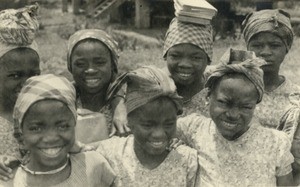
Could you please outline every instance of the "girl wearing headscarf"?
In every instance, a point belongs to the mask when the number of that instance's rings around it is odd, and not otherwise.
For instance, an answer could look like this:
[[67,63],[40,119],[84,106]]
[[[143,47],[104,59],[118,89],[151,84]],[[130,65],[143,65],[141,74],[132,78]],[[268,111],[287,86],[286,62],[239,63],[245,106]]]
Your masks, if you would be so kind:
[[256,105],[262,101],[264,92],[263,71],[258,67],[266,62],[258,58],[238,59],[239,55],[234,58],[228,57],[229,62],[219,64],[210,73],[205,85],[208,89],[209,99],[209,111],[211,118],[208,118],[200,114],[192,114],[183,118],[178,119],[178,136],[189,145],[198,151],[198,158],[200,169],[199,181],[201,186],[286,186],[293,185],[293,180],[291,164],[294,158],[290,152],[291,144],[286,134],[282,132],[260,126],[256,121],[252,119]]
[[204,72],[206,68],[210,63],[212,59],[212,48],[213,44],[212,29],[212,25],[201,25],[189,23],[181,22],[174,18],[171,22],[168,30],[166,34],[164,43],[163,56],[167,63],[167,67],[166,71],[171,77],[174,81],[177,88],[178,94],[183,97],[184,101],[184,106],[188,104],[191,98],[197,93],[204,88]]
[[[283,75],[280,75],[280,67],[292,45],[294,36],[290,20],[290,15],[286,12],[277,8],[276,10],[264,10],[252,13],[247,16],[243,23],[243,34],[247,45],[247,49],[255,52],[257,56],[266,60],[267,64],[268,65],[262,66],[264,72],[265,94],[264,98],[261,103],[257,108],[255,115],[263,126],[271,128],[275,128],[280,124],[280,130],[283,130],[289,134],[290,140],[294,141],[292,148],[293,155],[296,157],[294,165],[293,164],[294,169],[295,179],[298,178],[298,185],[300,182],[300,175],[299,177],[300,170],[299,155],[300,147],[299,149],[297,138],[300,133],[296,133],[298,126],[298,120],[295,116],[295,110],[298,106],[299,101],[300,87]],[[291,121],[294,121],[292,130],[288,130],[291,126]],[[288,114],[284,114],[286,110]]]
[[286,108],[290,103],[289,96],[300,92],[300,87],[292,82],[285,76],[280,74],[280,69],[281,65],[284,61],[285,57],[292,45],[294,35],[291,26],[289,14],[282,10],[277,9],[273,10],[263,10],[249,14],[243,22],[243,34],[247,45],[247,49],[255,52],[256,56],[264,59],[268,63],[262,67],[264,73],[265,95],[263,100],[257,108],[255,115],[263,126],[271,128],[276,128],[279,124],[280,119],[283,115]]
[[[68,44],[68,68],[74,78],[77,95],[77,102],[79,118],[79,126],[82,119],[88,119],[88,123],[93,125],[93,136],[89,134],[82,135],[79,140],[88,143],[108,138],[108,131],[115,127],[112,126],[113,120],[113,116],[118,115],[118,112],[126,116],[126,111],[122,111],[125,107],[122,102],[125,100],[120,101],[121,103],[116,111],[107,100],[108,99],[107,92],[109,86],[116,78],[118,71],[118,63],[119,53],[117,43],[104,31],[96,29],[86,29],[75,32],[69,39]],[[98,121],[103,121],[101,119],[100,112],[105,115],[107,125]],[[126,126],[123,127],[117,129],[123,134],[126,130]],[[83,124],[82,131],[87,125],[88,124]]]
[[37,76],[28,79],[25,83],[17,99],[13,115],[15,122],[15,132],[18,136],[19,143],[29,152],[29,157],[28,161],[23,163],[17,169],[13,180],[8,182],[1,182],[6,186],[61,186],[65,187],[82,186],[99,186],[108,187],[112,185],[115,177],[114,173],[108,163],[99,153],[90,151],[76,154],[70,154],[69,152],[75,141],[75,127],[77,118],[76,103],[76,93],[74,87],[66,78],[49,74]]
[[[38,8],[37,4],[19,9],[11,9],[0,11],[0,127],[1,131],[0,140],[0,159],[2,163],[5,161],[13,160],[21,157],[18,144],[13,135],[13,120],[12,115],[17,96],[20,91],[23,84],[29,77],[40,74],[38,48],[34,40],[38,27],[37,14]],[[0,170],[0,179],[7,179],[8,175],[4,174]],[[1,163],[1,168],[4,167]]]
[[128,113],[127,115],[132,134],[125,138],[119,137],[115,137],[96,143],[97,149],[110,163],[117,175],[115,186],[125,186],[129,187],[142,186],[149,186],[154,187],[169,186],[194,187],[198,165],[197,158],[197,152],[189,147],[182,145],[171,151],[167,149],[176,131],[176,125],[177,115],[182,112],[182,98],[176,94],[176,87],[172,79],[159,68],[152,66],[146,66],[122,75],[119,79],[120,86],[125,83],[127,84],[127,97],[125,105]]

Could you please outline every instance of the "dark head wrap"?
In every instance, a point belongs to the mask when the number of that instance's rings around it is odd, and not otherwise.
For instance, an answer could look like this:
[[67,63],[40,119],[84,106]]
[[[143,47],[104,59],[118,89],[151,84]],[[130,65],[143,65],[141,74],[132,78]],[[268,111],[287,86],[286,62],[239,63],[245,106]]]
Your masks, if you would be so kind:
[[180,114],[182,113],[182,97],[179,96],[176,91],[176,87],[174,82],[165,72],[158,68],[154,66],[145,66],[133,71],[124,74],[119,77],[116,81],[114,85],[109,92],[115,92],[125,83],[127,83],[127,91],[126,100],[125,104],[127,109],[127,114],[138,108],[152,101],[161,96],[166,96],[170,98],[175,104],[177,109],[177,113]]
[[11,50],[18,48],[29,48],[34,50],[38,55],[38,49],[37,45],[34,41],[35,36],[39,26],[37,19],[38,9],[38,5],[33,5],[18,9],[8,9],[0,11],[0,58],[5,54]]
[[114,67],[115,74],[119,73],[118,72],[118,65],[119,51],[117,42],[103,30],[95,29],[83,29],[85,30],[80,30],[76,32],[71,36],[70,37],[68,41],[68,51],[67,58],[68,66],[68,70],[71,71],[71,57],[73,50],[77,43],[78,43],[83,40],[88,39],[94,39],[99,41],[103,43],[107,46],[111,53]]
[[204,25],[188,23],[178,21],[175,17],[171,22],[167,32],[165,36],[164,46],[163,53],[163,57],[165,58],[167,53],[170,48],[176,45],[185,43],[192,44],[198,47],[204,51],[207,55],[210,63],[212,59],[213,49],[213,43],[212,26],[210,25]]
[[212,89],[213,85],[215,85],[217,80],[218,80],[222,77],[227,74],[236,73],[240,73],[246,76],[254,85],[258,92],[259,96],[257,103],[259,103],[262,99],[264,91],[263,72],[260,66],[266,64],[266,62],[262,59],[255,57],[254,53],[249,51],[244,51],[234,50],[230,49],[224,56],[227,57],[222,59],[220,64],[219,64],[213,69],[211,71],[206,82],[205,87]]
[[286,12],[282,10],[278,9],[274,9],[276,10],[263,10],[252,13],[250,13],[242,23],[243,31],[244,38],[248,46],[248,44],[252,37],[257,34],[261,32],[269,32],[274,34],[281,38],[285,45],[288,52],[291,47],[293,40],[293,36],[294,36],[290,20],[290,15]]

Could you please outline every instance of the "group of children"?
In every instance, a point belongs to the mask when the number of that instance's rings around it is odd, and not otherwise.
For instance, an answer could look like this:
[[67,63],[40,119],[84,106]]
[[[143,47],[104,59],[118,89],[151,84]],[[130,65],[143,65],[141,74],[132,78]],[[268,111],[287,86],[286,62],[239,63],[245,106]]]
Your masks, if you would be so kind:
[[[0,115],[2,131],[0,170],[0,185],[7,186],[180,186],[284,186],[300,184],[299,164],[298,118],[291,118],[300,112],[298,105],[286,113],[283,107],[271,109],[277,112],[275,117],[271,111],[265,118],[276,118],[276,124],[282,116],[281,129],[288,133],[262,126],[269,126],[254,109],[266,112],[271,110],[260,103],[281,101],[282,106],[289,107],[288,101],[297,93],[298,86],[288,82],[284,76],[279,75],[280,66],[292,44],[293,34],[287,13],[280,10],[269,10],[256,12],[249,15],[244,22],[244,34],[248,49],[255,52],[233,50],[218,64],[205,73],[206,67],[212,62],[212,25],[198,25],[181,22],[174,17],[166,34],[163,55],[167,63],[167,68],[162,69],[152,66],[142,67],[118,76],[118,47],[114,40],[102,30],[90,29],[78,31],[71,36],[68,42],[67,66],[74,79],[74,83],[69,82],[66,78],[51,74],[40,75],[38,50],[34,41],[34,33],[38,27],[36,16],[37,5],[17,10],[8,10],[0,12],[0,21],[3,28],[10,28],[0,30]],[[126,137],[108,136],[114,125],[112,120],[117,116],[127,120],[119,128],[132,133]],[[84,129],[86,114],[93,126],[89,135],[77,129]],[[86,139],[93,143],[85,145],[81,144]],[[17,33],[8,36],[13,30]],[[184,141],[186,145],[182,145],[180,140]],[[192,111],[198,113],[189,115]],[[106,117],[100,120],[102,114]]]

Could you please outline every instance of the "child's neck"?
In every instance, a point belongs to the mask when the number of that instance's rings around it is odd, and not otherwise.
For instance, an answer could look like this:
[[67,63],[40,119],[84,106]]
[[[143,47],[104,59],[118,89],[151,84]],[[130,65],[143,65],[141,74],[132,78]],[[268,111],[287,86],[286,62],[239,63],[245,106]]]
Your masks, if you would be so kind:
[[106,92],[105,92],[101,91],[103,92],[93,93],[93,94],[85,92],[81,92],[80,94],[80,98],[82,105],[83,108],[88,109],[95,112],[99,112],[100,111],[102,107],[106,105],[106,99],[105,101],[106,96]]
[[176,84],[178,94],[183,97],[183,101],[187,101],[191,99],[194,95],[201,91],[204,87],[204,81],[205,80],[201,79],[198,81],[194,81],[194,83],[188,85]]
[[285,78],[284,77],[279,75],[277,71],[277,73],[275,72],[276,73],[270,72],[271,73],[267,72],[264,75],[264,81],[265,87],[265,91],[270,92],[271,92],[279,87],[285,80]]
[[[38,175],[33,175],[28,173],[26,179],[27,177],[27,184],[29,184],[29,186],[53,186],[61,183],[69,178],[71,173],[71,166],[70,161],[69,163],[64,169],[59,172],[54,174]],[[25,170],[24,172],[26,172]]]
[[134,144],[134,151],[138,159],[143,166],[151,170],[159,166],[165,159],[168,156],[169,152],[167,150],[160,155],[151,155],[147,153],[138,145],[137,146],[135,142]]

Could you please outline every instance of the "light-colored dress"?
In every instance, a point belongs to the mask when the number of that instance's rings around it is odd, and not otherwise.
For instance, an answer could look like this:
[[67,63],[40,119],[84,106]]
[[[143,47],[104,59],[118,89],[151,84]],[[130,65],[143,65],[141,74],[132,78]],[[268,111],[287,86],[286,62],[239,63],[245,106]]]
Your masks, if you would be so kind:
[[2,117],[0,117],[0,127],[1,125],[0,132],[0,155],[3,155],[12,156],[16,158],[20,158],[21,157],[19,149],[19,145],[16,139],[15,139],[13,135],[14,129],[14,125],[9,121]]
[[179,137],[198,151],[198,159],[200,167],[200,177],[199,175],[200,186],[272,186],[276,186],[276,177],[287,175],[292,171],[291,164],[294,160],[292,155],[290,152],[291,144],[286,134],[276,130],[265,128],[257,124],[251,124],[250,128],[240,137],[233,141],[229,141],[220,134],[216,128],[216,126],[212,120],[198,114],[193,114],[182,118],[178,119],[178,129],[177,129]]
[[198,166],[197,157],[197,151],[186,146],[179,146],[176,150],[172,150],[168,155],[164,161],[157,167],[153,169],[148,169],[141,164],[138,159],[134,151],[134,140],[133,135],[129,135],[128,137],[124,138],[118,137],[114,137],[110,139],[99,142],[97,151],[104,155],[105,158],[107,159],[118,176],[115,182],[115,186],[128,187],[136,187],[140,186],[147,187],[171,187],[176,186],[185,187],[193,187],[196,179]]
[[[69,177],[64,181],[58,184],[52,187],[109,187],[114,183],[115,175],[112,169],[109,165],[107,161],[103,156],[98,153],[94,151],[89,152],[79,153],[78,154],[70,155],[71,169],[71,173]],[[43,180],[43,184],[36,184],[36,181],[34,180],[35,176],[25,171],[20,167],[16,170],[15,178],[11,181],[6,183],[6,184],[1,181],[0,186],[28,187],[37,186],[50,186],[48,185],[54,182],[52,181]]]
[[261,124],[266,127],[271,128],[276,128],[279,124],[281,118],[284,114],[287,108],[291,104],[290,100],[290,96],[295,94],[296,93],[300,93],[300,87],[297,85],[293,83],[289,79],[285,79],[285,82],[284,82],[277,88],[271,92],[264,92],[264,96],[263,97],[262,102],[257,105],[254,114]]

